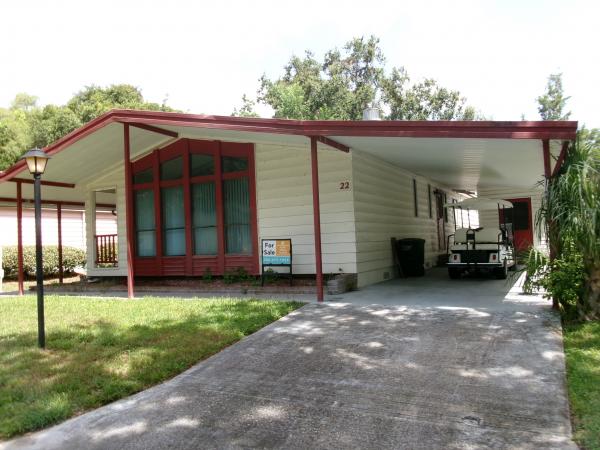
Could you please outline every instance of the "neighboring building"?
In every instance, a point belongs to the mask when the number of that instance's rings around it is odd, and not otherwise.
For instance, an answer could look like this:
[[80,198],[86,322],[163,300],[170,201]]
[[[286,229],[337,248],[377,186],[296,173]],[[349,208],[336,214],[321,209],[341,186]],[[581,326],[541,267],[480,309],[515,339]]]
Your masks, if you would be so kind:
[[[62,224],[62,245],[66,247],[74,247],[86,250],[86,234],[85,213],[83,209],[63,209],[61,218]],[[0,211],[0,246],[16,246],[18,242],[17,232],[18,230],[16,208],[12,206],[1,206]],[[55,208],[43,208],[42,213],[42,237],[43,245],[58,245],[58,223],[57,212]],[[96,234],[107,235],[116,234],[117,228],[116,215],[109,211],[99,211],[96,217]],[[35,225],[33,209],[23,208],[23,246],[35,246]]]
[[[55,184],[44,186],[43,197],[52,201],[85,202],[89,275],[97,276],[129,276],[131,289],[134,276],[201,276],[208,268],[214,276],[242,266],[251,274],[260,274],[259,244],[261,239],[292,238],[294,274],[357,273],[359,287],[394,277],[390,238],[419,237],[426,240],[426,264],[431,268],[446,251],[446,239],[455,227],[455,217],[445,203],[460,200],[469,192],[494,198],[523,199],[524,205],[516,216],[529,227],[519,236],[521,247],[544,240],[533,231],[532,218],[543,192],[538,182],[562,162],[569,141],[575,138],[577,122],[507,122],[299,121],[226,117],[140,111],[111,111],[46,148],[53,157],[43,178]],[[117,213],[118,263],[113,268],[98,260],[96,209],[113,205]],[[22,162],[0,176],[0,197],[15,199],[15,183],[1,182],[25,176]],[[482,214],[482,225],[498,227],[498,218]],[[24,197],[31,198],[30,186],[23,185]]]

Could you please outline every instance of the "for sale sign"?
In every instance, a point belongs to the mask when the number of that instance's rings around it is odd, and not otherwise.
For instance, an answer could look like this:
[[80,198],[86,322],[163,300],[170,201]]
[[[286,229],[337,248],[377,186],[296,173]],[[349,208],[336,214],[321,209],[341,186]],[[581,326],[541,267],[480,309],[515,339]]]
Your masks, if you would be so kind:
[[262,261],[263,265],[291,265],[292,250],[291,239],[275,239],[273,240],[262,240]]

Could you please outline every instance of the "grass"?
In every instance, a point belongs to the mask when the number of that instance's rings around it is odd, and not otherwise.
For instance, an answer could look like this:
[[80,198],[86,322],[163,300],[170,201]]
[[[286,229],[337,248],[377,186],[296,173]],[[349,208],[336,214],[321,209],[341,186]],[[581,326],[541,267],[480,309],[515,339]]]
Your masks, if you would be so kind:
[[48,296],[46,300],[46,350],[37,349],[37,318],[35,297],[31,296],[0,298],[0,440],[44,427],[134,393],[174,376],[203,359],[300,307],[301,303],[270,301],[225,299],[221,300],[146,298],[133,300]]
[[576,442],[587,450],[600,450],[600,321],[578,324],[564,325],[564,340],[567,368],[567,380],[574,427],[574,437]]

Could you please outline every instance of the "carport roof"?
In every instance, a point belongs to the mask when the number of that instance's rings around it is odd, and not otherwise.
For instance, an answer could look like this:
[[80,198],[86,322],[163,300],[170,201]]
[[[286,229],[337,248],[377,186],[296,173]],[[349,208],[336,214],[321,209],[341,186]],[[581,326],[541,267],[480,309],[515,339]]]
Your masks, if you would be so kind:
[[[445,184],[453,188],[475,190],[484,186],[515,187],[532,187],[544,174],[543,165],[542,140],[549,140],[553,155],[557,157],[563,141],[574,140],[578,123],[574,121],[501,122],[495,121],[315,121],[250,118],[129,110],[112,110],[62,138],[44,149],[55,158],[49,164],[44,179],[59,182],[73,183],[79,187],[107,169],[114,169],[123,163],[123,139],[122,122],[134,125],[131,129],[131,155],[134,159],[179,137],[290,145],[308,147],[310,135],[330,139],[354,151],[372,154],[388,162]],[[25,163],[21,161],[0,174],[0,183],[26,172]],[[45,197],[49,198],[60,192],[70,197],[82,197],[79,189],[72,190],[56,187],[45,187]],[[0,184],[0,197],[12,196],[14,190]]]

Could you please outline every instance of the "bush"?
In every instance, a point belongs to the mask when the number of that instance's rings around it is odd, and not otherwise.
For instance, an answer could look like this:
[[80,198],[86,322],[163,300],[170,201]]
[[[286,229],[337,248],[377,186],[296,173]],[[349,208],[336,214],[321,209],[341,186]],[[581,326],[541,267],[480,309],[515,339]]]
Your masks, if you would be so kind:
[[527,259],[526,278],[523,289],[527,294],[543,288],[546,297],[556,299],[560,305],[565,318],[569,319],[574,318],[578,305],[582,302],[585,285],[586,275],[583,257],[575,248],[573,244],[569,244],[562,250],[561,255],[551,261],[539,251],[532,249]]
[[[68,273],[73,272],[76,267],[81,267],[85,266],[86,260],[86,251],[72,247],[63,247],[63,269],[64,273]],[[43,271],[45,276],[57,275],[59,271],[58,256],[58,246],[43,246]],[[2,269],[3,267],[6,278],[18,276],[18,269],[17,246],[9,246],[3,248]],[[23,246],[23,265],[24,273],[31,275],[35,275],[36,267],[35,246]]]

